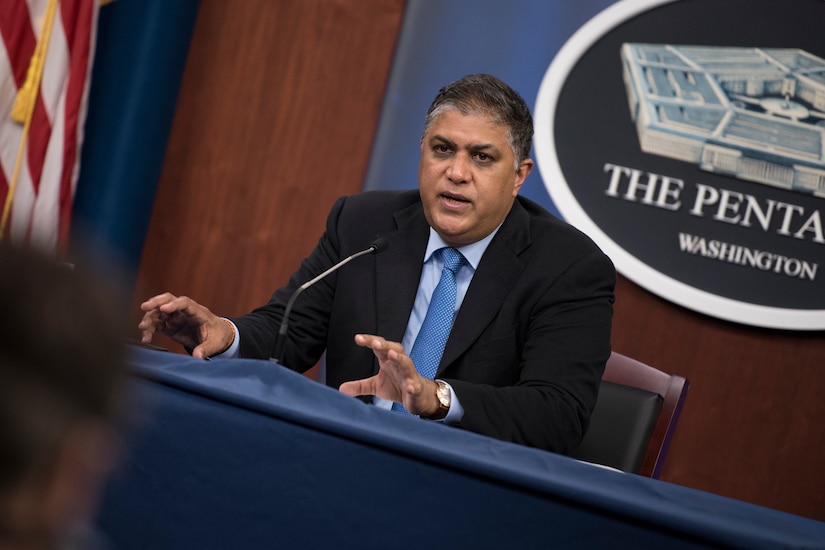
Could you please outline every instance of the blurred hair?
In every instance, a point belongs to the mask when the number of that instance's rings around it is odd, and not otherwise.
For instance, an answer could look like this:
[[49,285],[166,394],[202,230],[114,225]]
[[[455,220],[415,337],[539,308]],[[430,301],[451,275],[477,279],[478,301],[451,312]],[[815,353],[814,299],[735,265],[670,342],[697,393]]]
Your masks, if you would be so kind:
[[428,110],[423,135],[427,133],[439,116],[449,110],[457,110],[464,115],[483,115],[507,127],[507,138],[515,157],[515,170],[530,154],[533,132],[533,120],[528,107],[520,95],[498,78],[484,73],[466,76],[440,89]]
[[20,482],[45,472],[52,464],[65,436],[75,423],[88,418],[108,420],[116,416],[121,393],[124,353],[122,320],[112,296],[104,290],[105,285],[62,263],[33,250],[2,243],[0,250],[0,500]]

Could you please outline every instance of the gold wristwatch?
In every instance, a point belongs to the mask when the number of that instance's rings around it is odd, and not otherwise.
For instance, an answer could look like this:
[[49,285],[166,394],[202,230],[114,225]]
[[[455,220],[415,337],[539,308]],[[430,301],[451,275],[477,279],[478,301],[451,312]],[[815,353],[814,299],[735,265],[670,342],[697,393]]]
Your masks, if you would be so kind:
[[450,388],[443,380],[435,380],[437,386],[436,393],[436,397],[438,401],[439,407],[437,411],[433,415],[421,417],[430,420],[440,420],[446,417],[447,413],[449,412],[451,401],[451,395]]

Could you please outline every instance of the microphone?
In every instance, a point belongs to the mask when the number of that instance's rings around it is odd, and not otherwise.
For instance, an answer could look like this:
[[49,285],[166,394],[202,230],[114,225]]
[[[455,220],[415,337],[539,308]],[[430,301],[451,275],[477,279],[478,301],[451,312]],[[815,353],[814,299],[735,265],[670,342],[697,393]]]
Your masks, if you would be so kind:
[[377,254],[387,249],[389,245],[388,240],[383,237],[379,237],[372,242],[369,247],[361,251],[355,253],[345,258],[314,278],[301,285],[291,296],[286,306],[283,317],[276,339],[274,347],[274,351],[270,361],[283,365],[282,360],[285,347],[289,316],[295,301],[300,294],[305,290],[356,258],[366,254]]

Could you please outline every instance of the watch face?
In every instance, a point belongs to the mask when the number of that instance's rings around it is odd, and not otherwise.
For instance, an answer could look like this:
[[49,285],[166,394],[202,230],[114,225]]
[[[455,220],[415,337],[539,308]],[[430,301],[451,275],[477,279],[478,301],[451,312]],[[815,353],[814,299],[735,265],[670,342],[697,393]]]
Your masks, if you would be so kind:
[[450,393],[449,389],[446,385],[442,383],[438,383],[437,396],[442,406],[446,407],[450,407]]

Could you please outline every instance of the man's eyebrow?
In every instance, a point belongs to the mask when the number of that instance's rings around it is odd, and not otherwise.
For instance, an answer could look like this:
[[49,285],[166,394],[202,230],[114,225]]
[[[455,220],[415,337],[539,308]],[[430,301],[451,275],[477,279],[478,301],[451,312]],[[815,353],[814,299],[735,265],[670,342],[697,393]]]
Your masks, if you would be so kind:
[[487,150],[491,149],[496,151],[499,149],[493,144],[477,144],[475,145],[470,145],[468,148],[472,150]]
[[430,141],[439,141],[446,144],[454,147],[455,143],[442,135],[436,134],[437,135],[433,135]]
[[[481,143],[479,144],[471,144],[466,147],[469,150],[474,151],[491,150],[498,151],[497,146],[491,143]],[[452,147],[455,148],[456,144],[451,140],[439,134],[437,134],[432,136],[431,141],[439,141]]]

